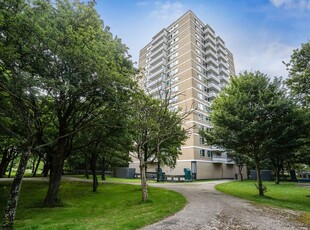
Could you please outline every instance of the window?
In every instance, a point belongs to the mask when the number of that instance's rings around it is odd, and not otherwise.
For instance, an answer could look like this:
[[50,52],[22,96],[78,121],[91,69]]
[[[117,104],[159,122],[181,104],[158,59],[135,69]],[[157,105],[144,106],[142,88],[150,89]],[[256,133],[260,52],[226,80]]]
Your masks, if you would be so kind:
[[197,68],[200,72],[202,70],[201,66],[197,65]]
[[198,98],[202,100],[203,100],[203,95],[200,93],[198,93]]
[[201,63],[201,60],[197,55],[196,59],[198,63]]
[[201,80],[202,80],[202,75],[198,74],[197,75],[198,79]]
[[171,68],[178,64],[178,60],[177,60],[173,61],[173,62],[169,64],[169,68]]
[[214,155],[213,154],[212,151],[207,151],[209,159],[210,158]]
[[204,115],[200,113],[198,113],[198,118],[199,120],[203,120],[203,117]]
[[205,139],[202,137],[200,137],[199,140],[199,144],[202,145],[205,143]]
[[174,93],[178,91],[178,86],[175,86],[171,88],[171,92]]
[[197,86],[201,91],[203,87],[202,85],[203,84],[197,83]]
[[197,47],[196,50],[197,54],[201,54],[201,52]]
[[178,81],[178,77],[174,77],[176,78],[172,78],[171,81],[171,85]]
[[200,149],[200,155],[201,157],[205,157],[205,149]]
[[198,109],[203,110],[203,104],[199,103],[198,104]]

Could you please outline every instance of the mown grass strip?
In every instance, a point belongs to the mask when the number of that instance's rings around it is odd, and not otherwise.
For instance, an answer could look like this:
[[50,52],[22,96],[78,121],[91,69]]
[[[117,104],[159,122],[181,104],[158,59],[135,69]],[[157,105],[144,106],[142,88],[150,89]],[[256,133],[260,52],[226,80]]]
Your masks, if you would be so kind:
[[305,211],[310,212],[310,186],[306,184],[289,182],[282,182],[278,185],[274,184],[274,182],[263,182],[267,189],[264,197],[258,196],[258,191],[255,186],[256,181],[242,181],[244,182],[236,181],[216,185],[216,189],[227,194],[264,204],[272,205],[284,208],[295,210]]

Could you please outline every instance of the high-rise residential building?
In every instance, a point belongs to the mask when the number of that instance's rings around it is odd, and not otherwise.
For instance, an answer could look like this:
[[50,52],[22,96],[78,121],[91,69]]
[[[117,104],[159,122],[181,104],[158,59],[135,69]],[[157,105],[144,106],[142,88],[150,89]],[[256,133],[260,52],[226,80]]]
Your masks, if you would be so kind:
[[[184,110],[193,110],[185,124],[188,127],[192,127],[190,131],[188,140],[181,148],[182,153],[177,161],[176,167],[173,169],[163,167],[163,171],[168,175],[182,175],[184,168],[190,168],[194,179],[227,178],[233,178],[238,171],[234,163],[228,159],[224,150],[216,147],[206,145],[205,141],[199,134],[199,130],[207,130],[213,128],[209,118],[211,111],[210,106],[213,100],[224,86],[229,83],[229,76],[235,74],[233,55],[227,48],[222,38],[216,35],[214,30],[207,24],[203,23],[192,11],[188,11],[171,25],[159,31],[145,47],[140,52],[139,67],[144,69],[144,77],[141,84],[148,93],[157,98],[161,98],[165,92],[169,91],[173,95],[177,95],[171,99],[172,109],[177,108]],[[139,172],[138,162],[134,159],[130,166],[135,168]],[[148,171],[156,171],[156,166],[148,166]]]

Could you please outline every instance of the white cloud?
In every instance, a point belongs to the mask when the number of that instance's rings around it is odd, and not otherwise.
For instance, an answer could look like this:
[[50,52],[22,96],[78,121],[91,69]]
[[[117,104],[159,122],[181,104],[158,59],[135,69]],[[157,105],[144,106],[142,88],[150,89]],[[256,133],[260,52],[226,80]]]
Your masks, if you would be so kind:
[[254,71],[258,70],[266,74],[270,77],[278,76],[282,76],[283,78],[287,77],[288,73],[285,66],[282,62],[289,62],[291,54],[296,47],[292,47],[286,44],[274,41],[269,41],[271,42],[266,42],[259,44],[255,46],[247,46],[248,49],[240,50],[239,51],[237,56],[235,56],[236,70],[237,75],[241,71],[247,70],[250,71],[250,70]]
[[150,14],[151,17],[162,20],[172,20],[177,18],[181,16],[185,11],[185,7],[182,3],[178,2],[174,2],[172,3],[168,1],[169,2],[165,2],[157,1],[154,6],[155,8]]
[[270,0],[271,4],[278,8],[280,7],[284,7],[286,9],[297,9],[306,10],[310,10],[310,0]]

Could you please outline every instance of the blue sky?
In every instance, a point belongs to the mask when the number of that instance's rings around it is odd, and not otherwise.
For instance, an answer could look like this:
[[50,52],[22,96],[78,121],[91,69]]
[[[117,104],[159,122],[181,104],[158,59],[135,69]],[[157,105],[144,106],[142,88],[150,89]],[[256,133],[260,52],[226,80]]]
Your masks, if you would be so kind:
[[225,42],[227,47],[231,50],[234,56],[237,75],[240,71],[247,70],[258,70],[270,76],[281,76],[286,78],[288,74],[282,61],[288,62],[294,49],[299,48],[301,44],[310,41],[310,0],[153,0],[97,0],[97,9],[104,22],[105,26],[109,26],[113,35],[120,37],[124,43],[129,47],[129,52],[132,57],[133,61],[138,62],[139,50],[150,41],[153,36],[163,28],[168,26],[187,11],[192,10],[204,23],[208,24],[215,30],[216,34],[222,37]]

